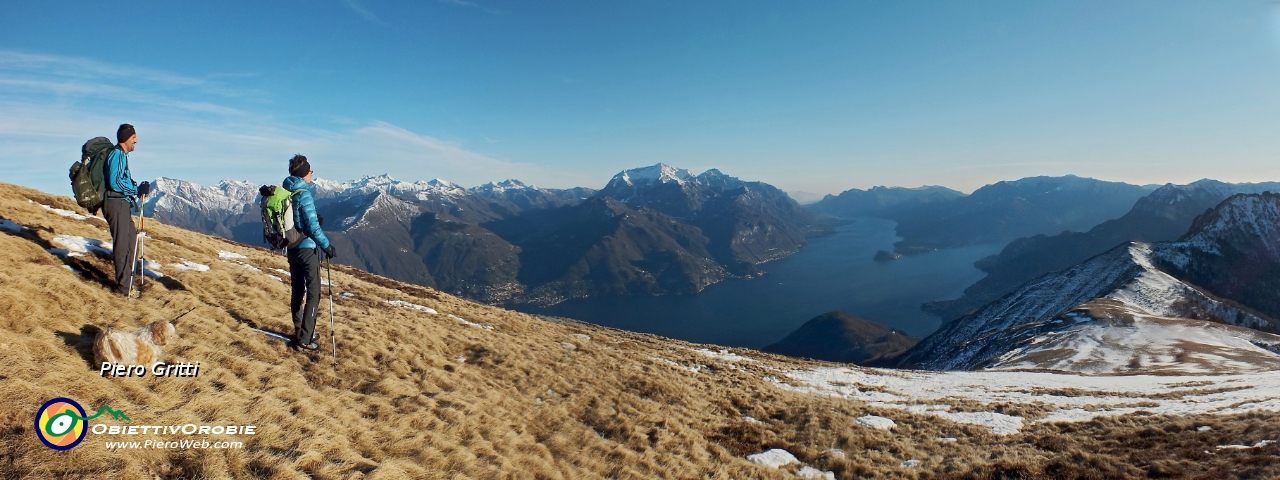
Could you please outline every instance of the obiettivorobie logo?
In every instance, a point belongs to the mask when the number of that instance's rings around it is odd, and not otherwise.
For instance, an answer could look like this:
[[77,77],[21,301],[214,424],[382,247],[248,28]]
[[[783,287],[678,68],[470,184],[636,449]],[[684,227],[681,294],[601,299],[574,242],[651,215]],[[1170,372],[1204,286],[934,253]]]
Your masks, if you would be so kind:
[[[107,441],[103,444],[108,450],[127,449],[201,449],[244,448],[244,441],[222,440],[218,436],[251,436],[257,434],[257,425],[199,425],[190,423],[182,425],[127,425],[94,424],[91,428],[88,422],[108,412],[116,420],[133,421],[122,412],[104,404],[94,415],[87,415],[82,406],[70,398],[59,397],[48,401],[37,411],[34,424],[37,436],[47,447],[57,450],[68,450],[80,444],[88,433],[125,441]],[[146,436],[140,441],[129,441],[140,436]],[[188,437],[174,440],[172,436]]]
[[104,405],[93,416],[86,416],[86,411],[75,401],[67,398],[59,397],[47,401],[37,412],[35,418],[35,429],[38,437],[47,447],[57,450],[69,450],[83,441],[89,429],[88,422],[100,416],[104,413],[109,413],[117,420],[131,421],[122,411],[112,409],[109,405]]

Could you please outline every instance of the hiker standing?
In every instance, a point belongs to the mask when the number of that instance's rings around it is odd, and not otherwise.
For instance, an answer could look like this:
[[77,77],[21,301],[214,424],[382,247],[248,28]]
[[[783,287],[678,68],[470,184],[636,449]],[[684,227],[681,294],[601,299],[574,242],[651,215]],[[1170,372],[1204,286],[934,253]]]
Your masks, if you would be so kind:
[[[302,349],[315,350],[319,348],[315,341],[318,337],[315,328],[321,291],[321,265],[323,258],[335,258],[335,250],[322,230],[315,208],[312,193],[307,189],[314,175],[305,156],[295,155],[289,162],[289,176],[283,182],[282,186],[293,194],[294,212],[294,225],[305,237],[298,245],[287,249],[287,255],[291,277],[291,310],[295,327],[294,344]],[[305,295],[305,309],[303,304]]]
[[133,222],[132,208],[141,208],[136,197],[148,195],[150,186],[147,181],[139,185],[132,178],[128,163],[128,154],[135,150],[137,139],[135,127],[129,124],[121,124],[117,132],[117,144],[109,153],[104,166],[105,197],[102,209],[112,237],[116,287],[116,291],[127,296],[132,296],[133,275],[135,270],[133,252],[137,238],[137,232]]

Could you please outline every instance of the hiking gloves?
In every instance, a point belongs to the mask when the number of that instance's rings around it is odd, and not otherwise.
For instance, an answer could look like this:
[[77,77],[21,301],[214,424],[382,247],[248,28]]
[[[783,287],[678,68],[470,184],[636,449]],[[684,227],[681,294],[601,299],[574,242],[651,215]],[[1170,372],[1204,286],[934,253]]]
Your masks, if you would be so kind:
[[331,258],[336,258],[336,249],[331,245],[324,249],[324,251],[328,258],[333,259]]
[[149,181],[145,181],[137,186],[137,192],[139,196],[145,196],[149,195],[151,185]]

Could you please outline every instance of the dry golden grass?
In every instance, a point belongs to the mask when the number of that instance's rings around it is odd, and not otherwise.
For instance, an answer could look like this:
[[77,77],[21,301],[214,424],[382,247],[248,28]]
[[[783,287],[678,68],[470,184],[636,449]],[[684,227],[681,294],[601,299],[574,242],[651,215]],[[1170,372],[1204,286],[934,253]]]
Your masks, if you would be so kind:
[[[79,211],[70,199],[0,183],[0,216],[28,227],[22,234],[0,233],[0,437],[0,474],[21,478],[526,478],[534,479],[791,478],[798,465],[777,469],[750,464],[745,455],[784,447],[807,464],[846,478],[1109,478],[1160,476],[1216,478],[1280,477],[1279,446],[1206,453],[1217,445],[1280,437],[1278,416],[1266,414],[1177,418],[1132,415],[1071,424],[1034,424],[1016,435],[996,436],[984,428],[835,398],[783,391],[762,378],[781,369],[806,368],[822,364],[743,350],[757,362],[722,363],[691,351],[702,346],[560,319],[535,318],[335,266],[335,291],[354,293],[354,298],[335,297],[339,366],[329,360],[327,299],[319,322],[324,350],[311,354],[296,352],[248,327],[291,333],[287,284],[266,276],[288,267],[280,254],[149,222],[148,257],[164,264],[165,281],[149,283],[140,301],[111,295],[105,282],[112,270],[108,261],[88,255],[65,260],[46,251],[58,233],[108,240],[103,221],[64,219],[39,205]],[[81,445],[62,453],[42,446],[31,428],[35,412],[45,400],[68,396],[90,409],[106,404],[127,413],[136,425],[230,424],[259,426],[241,449],[106,451],[104,436],[89,435]],[[165,361],[201,362],[199,378],[102,378],[92,363],[92,336],[103,327],[134,329],[151,321],[171,319],[191,310],[175,324],[180,338],[165,347]],[[860,427],[853,420],[868,413],[894,419],[899,425],[890,431]],[[183,259],[211,266],[209,271],[180,271],[168,266]],[[397,299],[433,308],[437,315],[385,304]],[[1198,425],[1213,425],[1213,436],[1178,435]],[[222,261],[219,249],[248,255],[246,260]],[[673,364],[712,366],[694,374]],[[488,330],[451,319],[450,314],[494,328]],[[923,460],[922,467],[901,467],[906,459]]]

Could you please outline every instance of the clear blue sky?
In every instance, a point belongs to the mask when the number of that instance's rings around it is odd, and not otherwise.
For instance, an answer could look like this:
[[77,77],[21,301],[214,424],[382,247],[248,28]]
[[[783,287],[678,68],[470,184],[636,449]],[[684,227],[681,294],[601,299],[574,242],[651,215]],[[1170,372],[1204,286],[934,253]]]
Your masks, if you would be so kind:
[[440,177],[467,186],[514,177],[546,187],[600,186],[621,169],[663,162],[697,171],[714,167],[743,179],[768,181],[786,190],[825,193],[881,185],[944,185],[967,191],[990,182],[1027,176],[1072,174],[1137,183],[1183,183],[1206,177],[1232,181],[1280,180],[1280,14],[1274,3],[1246,1],[718,2],[572,2],[297,0],[262,2],[69,2],[9,0],[0,14],[0,179],[69,195],[65,171],[90,136],[111,136],[122,121],[137,125],[140,143],[131,161],[137,179],[165,176],[211,184],[225,177],[272,183],[283,177],[285,160],[296,151],[311,157],[319,176],[341,180],[385,172],[405,181]]

